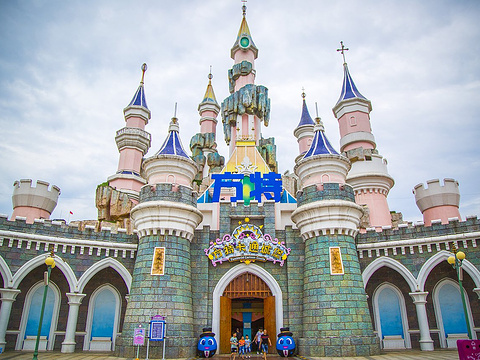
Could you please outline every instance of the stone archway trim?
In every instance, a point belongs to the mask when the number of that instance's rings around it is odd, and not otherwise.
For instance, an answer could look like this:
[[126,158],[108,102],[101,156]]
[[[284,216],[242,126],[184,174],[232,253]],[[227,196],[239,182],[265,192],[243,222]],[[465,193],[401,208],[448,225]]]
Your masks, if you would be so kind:
[[282,326],[283,328],[283,298],[282,291],[278,283],[270,273],[260,266],[253,264],[245,265],[247,264],[239,264],[227,271],[218,282],[213,292],[213,303],[212,326],[217,342],[219,342],[220,322],[220,299],[227,285],[235,278],[245,272],[249,272],[258,276],[267,284],[275,297],[276,332],[279,333]]

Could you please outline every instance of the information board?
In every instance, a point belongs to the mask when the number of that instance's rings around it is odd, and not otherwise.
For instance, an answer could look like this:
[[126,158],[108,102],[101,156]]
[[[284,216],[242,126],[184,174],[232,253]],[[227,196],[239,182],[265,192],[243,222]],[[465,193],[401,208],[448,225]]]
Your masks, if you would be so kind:
[[152,341],[163,341],[165,336],[165,321],[163,320],[153,320],[150,322],[150,326],[149,339]]
[[134,331],[134,345],[142,346],[144,345],[145,337],[145,328],[135,328]]

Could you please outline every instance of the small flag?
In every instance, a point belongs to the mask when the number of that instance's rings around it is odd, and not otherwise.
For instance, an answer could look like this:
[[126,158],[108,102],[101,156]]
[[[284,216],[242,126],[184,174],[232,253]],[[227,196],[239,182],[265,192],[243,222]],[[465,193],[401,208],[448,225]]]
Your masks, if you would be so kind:
[[73,212],[72,211],[68,212],[72,215],[73,215]]

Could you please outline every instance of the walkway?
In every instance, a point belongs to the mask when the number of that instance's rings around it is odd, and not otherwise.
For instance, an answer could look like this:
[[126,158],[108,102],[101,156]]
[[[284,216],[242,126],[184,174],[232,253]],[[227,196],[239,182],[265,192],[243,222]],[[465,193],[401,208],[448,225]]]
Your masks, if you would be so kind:
[[[336,358],[330,357],[308,358],[308,360],[415,360],[419,359],[424,360],[459,360],[457,350],[438,350],[430,352],[415,350],[408,351],[399,351],[383,352],[383,355],[360,357],[348,357]],[[96,353],[80,352],[72,354],[63,354],[59,352],[39,353],[38,360],[134,360],[131,358],[123,358],[115,357],[110,353],[104,354]],[[8,351],[0,355],[0,360],[31,360],[33,353],[31,352]],[[285,358],[273,355],[269,355],[267,360],[284,360]],[[219,359],[224,360],[228,360],[229,356],[222,355],[220,356],[214,356],[211,360]],[[256,356],[252,355],[252,360],[262,360],[261,356]],[[305,360],[297,357],[293,360]],[[150,358],[150,360],[159,360]],[[144,360],[144,358],[139,359]]]

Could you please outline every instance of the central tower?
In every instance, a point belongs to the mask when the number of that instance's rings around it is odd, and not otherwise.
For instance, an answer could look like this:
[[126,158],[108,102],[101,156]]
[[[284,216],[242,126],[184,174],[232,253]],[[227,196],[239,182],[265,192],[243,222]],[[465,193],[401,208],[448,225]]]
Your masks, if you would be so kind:
[[237,144],[249,142],[258,147],[261,137],[261,122],[268,126],[270,110],[270,100],[268,97],[268,89],[263,86],[254,84],[256,73],[254,61],[258,56],[258,50],[252,38],[246,19],[246,5],[242,7],[243,13],[243,17],[237,37],[231,51],[231,57],[234,61],[233,67],[228,71],[229,87],[231,95],[224,100],[221,107],[222,120],[226,142],[229,146],[229,155],[232,155]]

